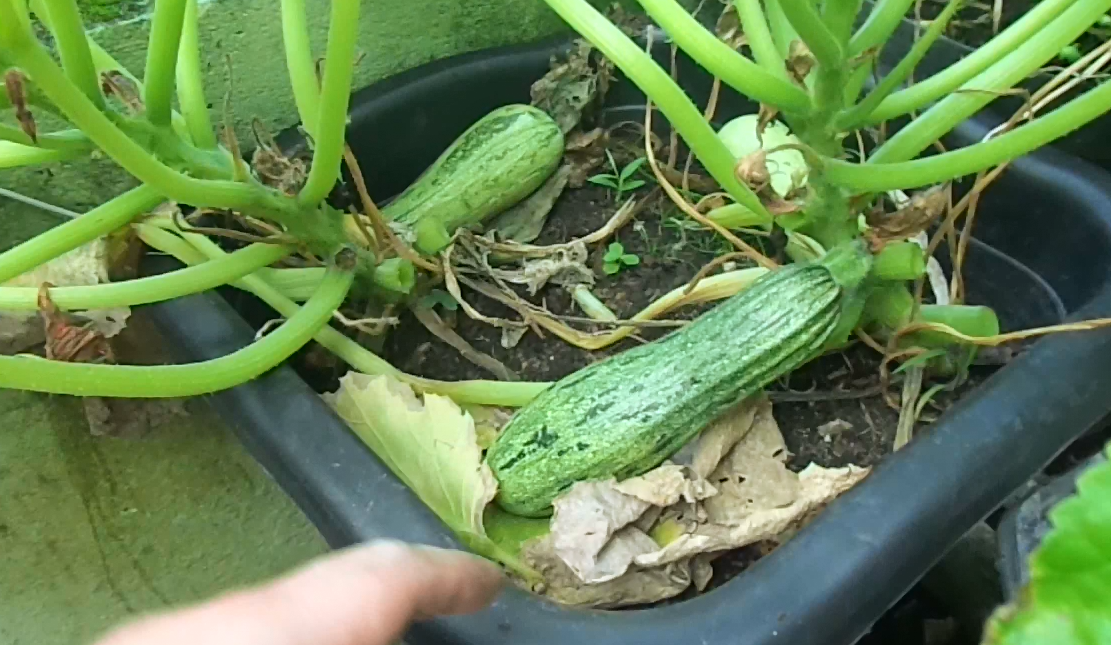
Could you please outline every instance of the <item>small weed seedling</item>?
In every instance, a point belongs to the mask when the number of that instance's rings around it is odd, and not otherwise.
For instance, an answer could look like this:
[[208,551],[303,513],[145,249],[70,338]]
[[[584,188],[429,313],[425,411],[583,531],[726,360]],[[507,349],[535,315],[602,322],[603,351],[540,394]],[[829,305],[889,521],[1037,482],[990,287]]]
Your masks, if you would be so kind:
[[588,178],[588,182],[610,188],[615,192],[615,202],[619,202],[625,194],[645,185],[644,179],[632,178],[636,172],[646,161],[645,157],[640,157],[627,164],[624,168],[619,170],[611,153],[607,149],[606,154],[612,173],[604,173],[595,175]]
[[608,275],[613,275],[618,273],[625,267],[630,267],[639,265],[641,259],[636,254],[626,253],[622,243],[615,242],[610,244],[604,257],[603,271]]

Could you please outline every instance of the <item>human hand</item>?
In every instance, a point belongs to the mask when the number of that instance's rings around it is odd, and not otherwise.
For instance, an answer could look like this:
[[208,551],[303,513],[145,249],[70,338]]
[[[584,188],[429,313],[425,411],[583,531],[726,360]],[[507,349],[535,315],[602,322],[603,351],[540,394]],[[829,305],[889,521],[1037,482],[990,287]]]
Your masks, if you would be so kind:
[[480,610],[494,599],[504,580],[499,569],[485,560],[466,553],[388,542],[378,542],[330,554],[272,583],[230,594],[197,606],[142,619],[110,634],[96,645],[300,645],[390,645],[398,641],[412,621],[442,615],[468,613]]

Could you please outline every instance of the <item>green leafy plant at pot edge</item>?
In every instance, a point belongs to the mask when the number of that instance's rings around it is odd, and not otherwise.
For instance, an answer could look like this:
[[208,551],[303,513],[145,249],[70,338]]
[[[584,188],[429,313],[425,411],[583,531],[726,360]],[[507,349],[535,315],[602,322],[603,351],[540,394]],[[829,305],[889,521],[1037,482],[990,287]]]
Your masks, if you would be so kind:
[[[1059,503],[1050,513],[1052,528],[1032,555],[1030,562],[1030,579],[1014,604],[999,609],[987,624],[983,643],[995,645],[1044,644],[1065,645],[1090,645],[1111,642],[1111,581],[1106,573],[1111,565],[1111,460],[1089,468],[1078,480],[1076,495]],[[1105,452],[1111,456],[1111,446]]]
[[[289,79],[313,156],[304,177],[290,171],[277,183],[241,158],[234,140],[216,138],[201,89],[196,0],[156,0],[144,79],[138,80],[87,37],[74,1],[0,0],[0,66],[6,81],[0,108],[12,111],[20,126],[0,125],[0,168],[76,159],[98,150],[140,180],[140,187],[0,255],[0,285],[91,241],[128,225],[145,243],[189,265],[171,274],[110,284],[49,290],[62,309],[81,310],[159,302],[226,284],[254,293],[288,320],[279,328],[236,354],[195,365],[146,367],[68,363],[29,356],[0,356],[0,387],[89,396],[162,397],[208,393],[256,378],[313,338],[363,375],[387,380],[357,385],[358,393],[403,403],[371,409],[338,393],[332,404],[387,463],[472,548],[531,576],[508,549],[486,534],[483,515],[504,515],[490,501],[528,517],[550,515],[552,499],[581,477],[633,476],[657,465],[739,400],[821,353],[842,346],[856,329],[930,349],[1001,341],[992,311],[959,303],[922,305],[908,286],[922,277],[927,262],[920,245],[906,241],[919,231],[888,225],[906,212],[882,213],[888,197],[990,169],[1062,136],[1111,109],[1111,84],[1104,83],[1048,114],[972,146],[918,159],[937,139],[1052,58],[1111,8],[1111,0],[1046,0],[978,51],[933,77],[902,87],[961,3],[951,2],[893,72],[865,93],[871,56],[892,34],[912,0],[881,0],[856,31],[860,0],[830,0],[820,9],[806,0],[735,1],[754,60],[740,54],[704,28],[674,0],[638,0],[674,43],[726,86],[762,103],[785,123],[767,125],[752,117],[719,134],[667,73],[637,44],[584,0],[545,1],[646,93],[729,197],[730,225],[784,229],[791,266],[778,267],[753,251],[761,276],[716,310],[659,342],[601,361],[559,382],[441,382],[406,375],[327,324],[346,297],[403,302],[460,228],[476,227],[535,191],[558,167],[565,141],[550,116],[531,106],[506,106],[472,125],[413,186],[381,212],[365,203],[363,216],[340,212],[325,201],[339,177],[360,2],[333,1],[322,76],[309,46],[303,0],[282,0],[281,13]],[[482,457],[476,450],[464,456],[487,470],[456,472],[457,492],[432,491],[420,451],[392,451],[418,419],[405,398],[415,391],[430,402],[521,407]],[[230,255],[176,217],[149,214],[167,200],[201,210],[236,213],[264,238]],[[878,145],[866,161],[847,161],[842,142],[894,118],[917,113],[909,124]],[[653,162],[646,156],[619,170],[610,155],[611,174],[595,177],[620,197],[641,185],[635,171]],[[667,369],[685,343],[703,347],[697,387],[687,387],[692,371]],[[34,288],[0,287],[0,310],[35,310]],[[790,305],[791,319],[774,334],[758,333],[758,313]],[[464,414],[442,430],[465,442],[478,441]],[[272,268],[280,258],[301,254],[327,268]],[[58,60],[34,36],[32,14],[51,31]],[[558,472],[555,450],[571,446],[581,453],[571,468]],[[70,129],[38,133],[36,113],[66,121]],[[607,264],[634,266],[636,256],[609,248]],[[615,422],[592,432],[576,409]],[[741,320],[746,343],[722,345]],[[531,533],[546,522],[521,520]],[[650,408],[650,423],[630,423]]]

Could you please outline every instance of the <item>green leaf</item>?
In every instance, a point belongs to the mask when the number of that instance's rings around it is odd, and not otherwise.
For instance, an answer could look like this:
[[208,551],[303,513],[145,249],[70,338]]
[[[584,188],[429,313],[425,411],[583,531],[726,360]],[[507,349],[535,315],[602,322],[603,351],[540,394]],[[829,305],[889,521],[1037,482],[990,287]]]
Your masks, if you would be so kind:
[[626,254],[621,257],[622,263],[628,266],[634,266],[639,265],[640,259],[638,255],[634,254]]
[[502,563],[524,576],[537,577],[536,573],[497,546],[487,535],[483,523],[484,510],[496,494],[497,484],[492,472],[482,459],[473,418],[448,397],[427,394],[421,399],[406,385],[389,376],[372,376],[356,372],[350,372],[341,379],[339,390],[333,394],[324,394],[324,398],[360,439],[472,550]]
[[646,161],[646,157],[639,157],[628,164],[620,173],[619,178],[623,180],[627,179],[635,173]]
[[646,181],[639,179],[635,179],[626,182],[622,184],[623,191],[631,191],[641,187],[645,185]]
[[[1031,579],[1015,605],[998,610],[987,625],[984,642],[993,645],[1096,645],[1111,643],[1111,501],[1111,462],[1104,462],[1090,468],[1078,478],[1076,495],[1062,502],[1049,513],[1053,527],[1031,558]],[[1104,451],[1111,454],[1111,446]]]
[[607,262],[615,262],[619,260],[624,253],[624,248],[622,244],[618,242],[614,242],[609,245],[606,253],[603,259]]
[[611,188],[617,190],[617,184],[613,175],[604,174],[600,174],[589,177],[587,181],[594,184]]
[[619,272],[620,268],[620,264],[613,262],[605,262],[603,266],[603,271],[608,275],[613,275]]

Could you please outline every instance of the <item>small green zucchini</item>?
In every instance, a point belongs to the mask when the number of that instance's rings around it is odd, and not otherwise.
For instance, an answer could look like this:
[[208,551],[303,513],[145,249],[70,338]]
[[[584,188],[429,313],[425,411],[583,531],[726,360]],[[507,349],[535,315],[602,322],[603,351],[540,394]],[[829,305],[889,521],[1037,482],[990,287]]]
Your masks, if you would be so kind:
[[563,133],[555,121],[544,111],[532,106],[515,104],[499,108],[486,115],[456,139],[420,177],[383,210],[385,217],[411,233],[414,244],[422,253],[435,253],[444,247],[458,228],[478,224],[500,213],[522,200],[542,185],[558,166],[564,149]]
[[624,352],[587,367],[559,381],[515,414],[487,452],[486,461],[500,484],[496,502],[507,512],[529,517],[549,516],[553,500],[577,482],[615,477],[619,480],[645,473],[665,461],[731,407],[820,353],[839,322],[846,298],[866,276],[871,257],[858,242],[833,249],[818,261],[781,267],[668,337]]

